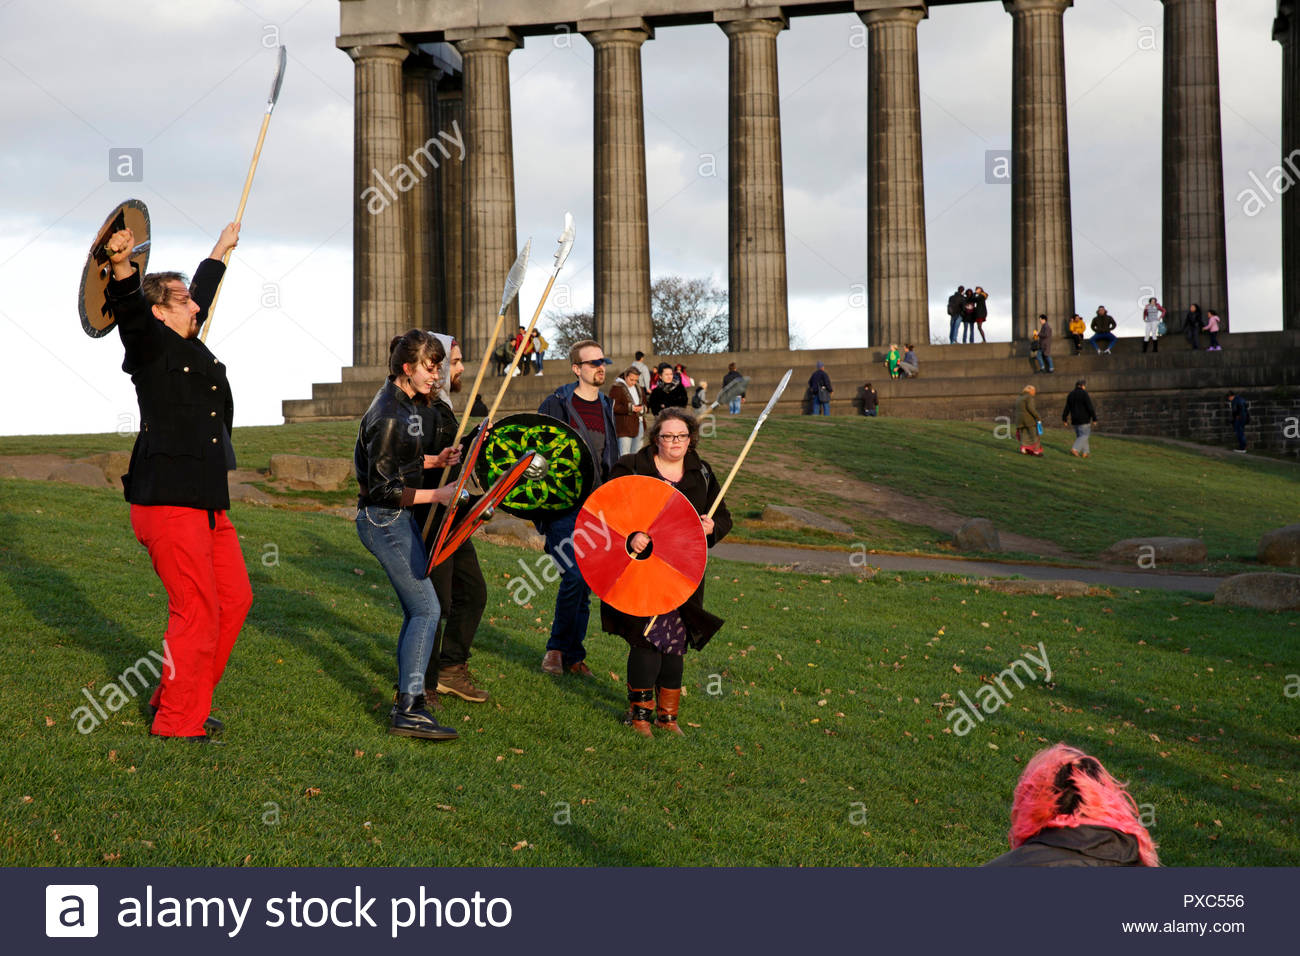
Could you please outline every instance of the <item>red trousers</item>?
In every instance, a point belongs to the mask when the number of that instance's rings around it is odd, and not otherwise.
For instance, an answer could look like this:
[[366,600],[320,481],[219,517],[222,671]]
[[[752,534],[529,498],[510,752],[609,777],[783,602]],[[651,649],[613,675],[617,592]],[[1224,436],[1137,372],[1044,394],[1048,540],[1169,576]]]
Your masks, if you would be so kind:
[[252,602],[252,592],[236,530],[224,511],[214,512],[187,507],[131,505],[131,521],[136,538],[148,549],[154,569],[168,592],[169,621],[164,640],[164,662],[160,684],[151,701],[157,708],[151,733],[161,736],[198,736],[204,734],[204,722],[210,711],[213,691],[223,673],[234,644]]

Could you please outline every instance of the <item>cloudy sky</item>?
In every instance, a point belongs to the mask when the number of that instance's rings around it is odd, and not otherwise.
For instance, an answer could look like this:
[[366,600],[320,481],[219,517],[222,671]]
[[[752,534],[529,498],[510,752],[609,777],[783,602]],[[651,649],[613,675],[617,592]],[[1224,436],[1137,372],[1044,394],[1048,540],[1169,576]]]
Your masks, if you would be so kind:
[[[283,399],[309,397],[312,381],[334,381],[351,357],[352,63],[336,46],[337,0],[0,0],[0,191],[0,389],[0,434],[135,431],[136,406],[116,335],[93,341],[81,333],[75,306],[78,280],[93,233],[113,205],[132,195],[148,203],[154,232],[153,268],[194,269],[236,207],[274,70],[276,41],[289,47],[288,71],[208,343],[231,370],[238,425],[278,423]],[[1134,333],[1139,299],[1160,291],[1161,4],[1155,0],[1078,0],[1065,17],[1077,306],[1084,313],[1103,302]],[[795,18],[779,42],[791,330],[809,348],[866,345],[866,50],[861,22],[848,15]],[[1011,19],[996,2],[936,8],[919,27],[931,314],[938,330],[947,294],[957,284],[980,283],[991,292],[991,338],[1009,337],[1010,187],[984,183],[985,152],[1010,147]],[[664,28],[643,50],[653,273],[726,278],[726,37],[714,26]],[[562,279],[559,305],[591,302],[592,50],[582,37],[531,38],[511,58],[519,237],[533,236],[539,259],[520,297],[526,311],[534,307],[566,208],[576,216],[580,237]],[[1249,216],[1237,197],[1280,156],[1280,46],[1270,39],[1275,0],[1233,0],[1218,5],[1232,319],[1237,330],[1280,328],[1280,209],[1276,200]],[[142,182],[109,182],[111,148],[143,150]]]

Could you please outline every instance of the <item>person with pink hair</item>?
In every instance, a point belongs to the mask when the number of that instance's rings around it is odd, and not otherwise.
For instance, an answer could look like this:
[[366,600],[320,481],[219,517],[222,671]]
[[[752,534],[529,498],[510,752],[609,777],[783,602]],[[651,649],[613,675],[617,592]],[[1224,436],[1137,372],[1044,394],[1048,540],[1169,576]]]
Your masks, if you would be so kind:
[[989,866],[1159,866],[1156,845],[1139,819],[1138,806],[1124,785],[1111,776],[1098,760],[1073,747],[1059,743],[1036,754],[1027,765],[1015,789],[1009,835],[1011,850],[984,865]]

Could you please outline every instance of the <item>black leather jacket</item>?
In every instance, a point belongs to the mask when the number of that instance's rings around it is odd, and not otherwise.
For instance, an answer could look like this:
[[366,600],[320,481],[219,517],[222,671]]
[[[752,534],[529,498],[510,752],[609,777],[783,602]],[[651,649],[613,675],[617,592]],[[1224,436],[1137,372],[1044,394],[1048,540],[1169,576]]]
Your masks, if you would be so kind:
[[358,507],[370,505],[393,508],[409,505],[416,489],[420,488],[423,474],[420,415],[414,403],[390,378],[379,390],[361,420],[354,455],[354,469],[359,486]]

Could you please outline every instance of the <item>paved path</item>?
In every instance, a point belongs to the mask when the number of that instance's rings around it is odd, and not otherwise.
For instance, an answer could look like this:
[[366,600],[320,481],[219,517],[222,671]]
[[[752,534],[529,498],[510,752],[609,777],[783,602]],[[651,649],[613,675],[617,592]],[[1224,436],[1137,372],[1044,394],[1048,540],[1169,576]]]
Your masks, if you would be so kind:
[[[1118,570],[1096,567],[1067,567],[869,553],[865,555],[865,563],[888,571],[914,571],[960,575],[971,577],[1005,577],[1018,576],[1040,580],[1074,580],[1094,585],[1213,593],[1224,578],[1219,577]],[[851,573],[862,567],[863,558],[859,557],[856,563],[850,563],[851,553],[762,545],[733,543],[724,541],[711,549],[710,554],[724,559],[782,567],[808,574]]]

